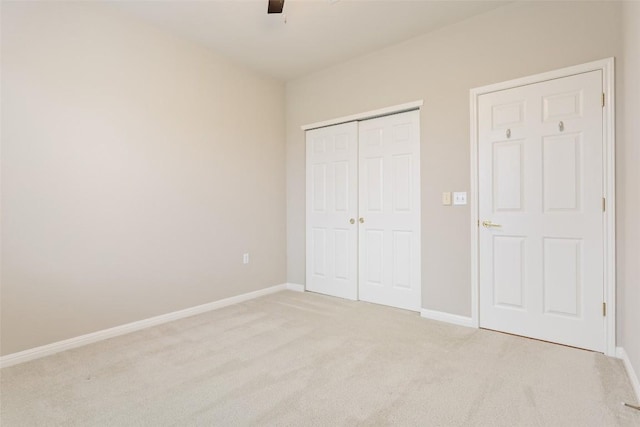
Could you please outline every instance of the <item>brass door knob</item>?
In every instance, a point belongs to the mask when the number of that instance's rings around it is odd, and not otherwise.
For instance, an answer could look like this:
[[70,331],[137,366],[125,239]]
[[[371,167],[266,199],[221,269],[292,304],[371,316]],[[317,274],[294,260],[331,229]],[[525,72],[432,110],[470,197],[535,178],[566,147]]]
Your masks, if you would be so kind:
[[490,221],[484,221],[483,220],[482,225],[487,228],[496,227],[502,227],[500,226],[502,225],[493,223]]
[[361,224],[364,223],[364,219],[365,218],[361,217],[360,216],[359,221]]
[[355,223],[355,219],[353,218],[352,217],[349,221],[350,224],[354,224]]

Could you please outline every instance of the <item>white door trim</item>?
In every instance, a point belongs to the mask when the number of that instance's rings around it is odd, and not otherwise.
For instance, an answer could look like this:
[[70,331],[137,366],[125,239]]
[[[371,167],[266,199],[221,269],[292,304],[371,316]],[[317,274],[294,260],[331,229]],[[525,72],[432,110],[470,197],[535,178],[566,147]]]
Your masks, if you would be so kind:
[[355,114],[348,116],[340,117],[319,122],[317,122],[301,126],[303,131],[340,124],[353,121],[360,121],[374,118],[419,109],[424,103],[423,99],[393,106],[386,107],[375,110]]
[[598,70],[602,71],[605,100],[603,111],[603,189],[606,205],[603,222],[604,230],[604,301],[607,307],[607,315],[605,319],[605,355],[616,356],[616,310],[615,235],[615,109],[614,57],[597,61],[481,87],[470,90],[470,193],[471,268],[472,323],[475,328],[479,327],[479,264],[478,163],[478,127],[477,118],[478,96],[488,93]]

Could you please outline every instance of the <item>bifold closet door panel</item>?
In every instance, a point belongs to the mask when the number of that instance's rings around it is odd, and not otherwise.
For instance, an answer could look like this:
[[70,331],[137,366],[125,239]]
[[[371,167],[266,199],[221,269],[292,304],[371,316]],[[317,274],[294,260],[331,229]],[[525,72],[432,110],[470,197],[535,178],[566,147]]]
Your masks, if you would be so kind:
[[412,310],[419,311],[421,304],[420,212],[420,143],[419,110],[362,121],[359,125],[359,296],[361,300]]
[[358,195],[357,171],[358,163],[358,126],[355,122],[312,130],[306,132],[306,192],[307,196],[306,207],[306,290],[354,300],[358,299],[357,278],[358,252],[357,248],[358,238],[357,211]]

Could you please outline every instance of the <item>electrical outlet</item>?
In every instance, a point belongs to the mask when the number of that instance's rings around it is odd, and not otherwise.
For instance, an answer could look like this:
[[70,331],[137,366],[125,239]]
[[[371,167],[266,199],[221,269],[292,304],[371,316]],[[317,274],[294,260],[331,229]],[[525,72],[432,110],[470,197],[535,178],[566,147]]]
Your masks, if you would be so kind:
[[244,253],[243,256],[243,264],[248,264],[249,262],[249,253]]

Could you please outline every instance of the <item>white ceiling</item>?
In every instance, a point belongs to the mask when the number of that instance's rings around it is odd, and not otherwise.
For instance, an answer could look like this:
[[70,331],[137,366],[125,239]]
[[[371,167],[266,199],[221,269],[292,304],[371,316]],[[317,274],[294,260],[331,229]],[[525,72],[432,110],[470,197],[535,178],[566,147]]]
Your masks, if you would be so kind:
[[490,10],[508,2],[502,1],[415,0],[411,1],[395,0],[285,0],[284,15],[267,15],[267,0],[220,0],[198,1],[173,0],[169,1],[125,1],[112,3],[119,9],[205,45],[219,53],[282,80],[290,80],[358,56],[365,54]]

